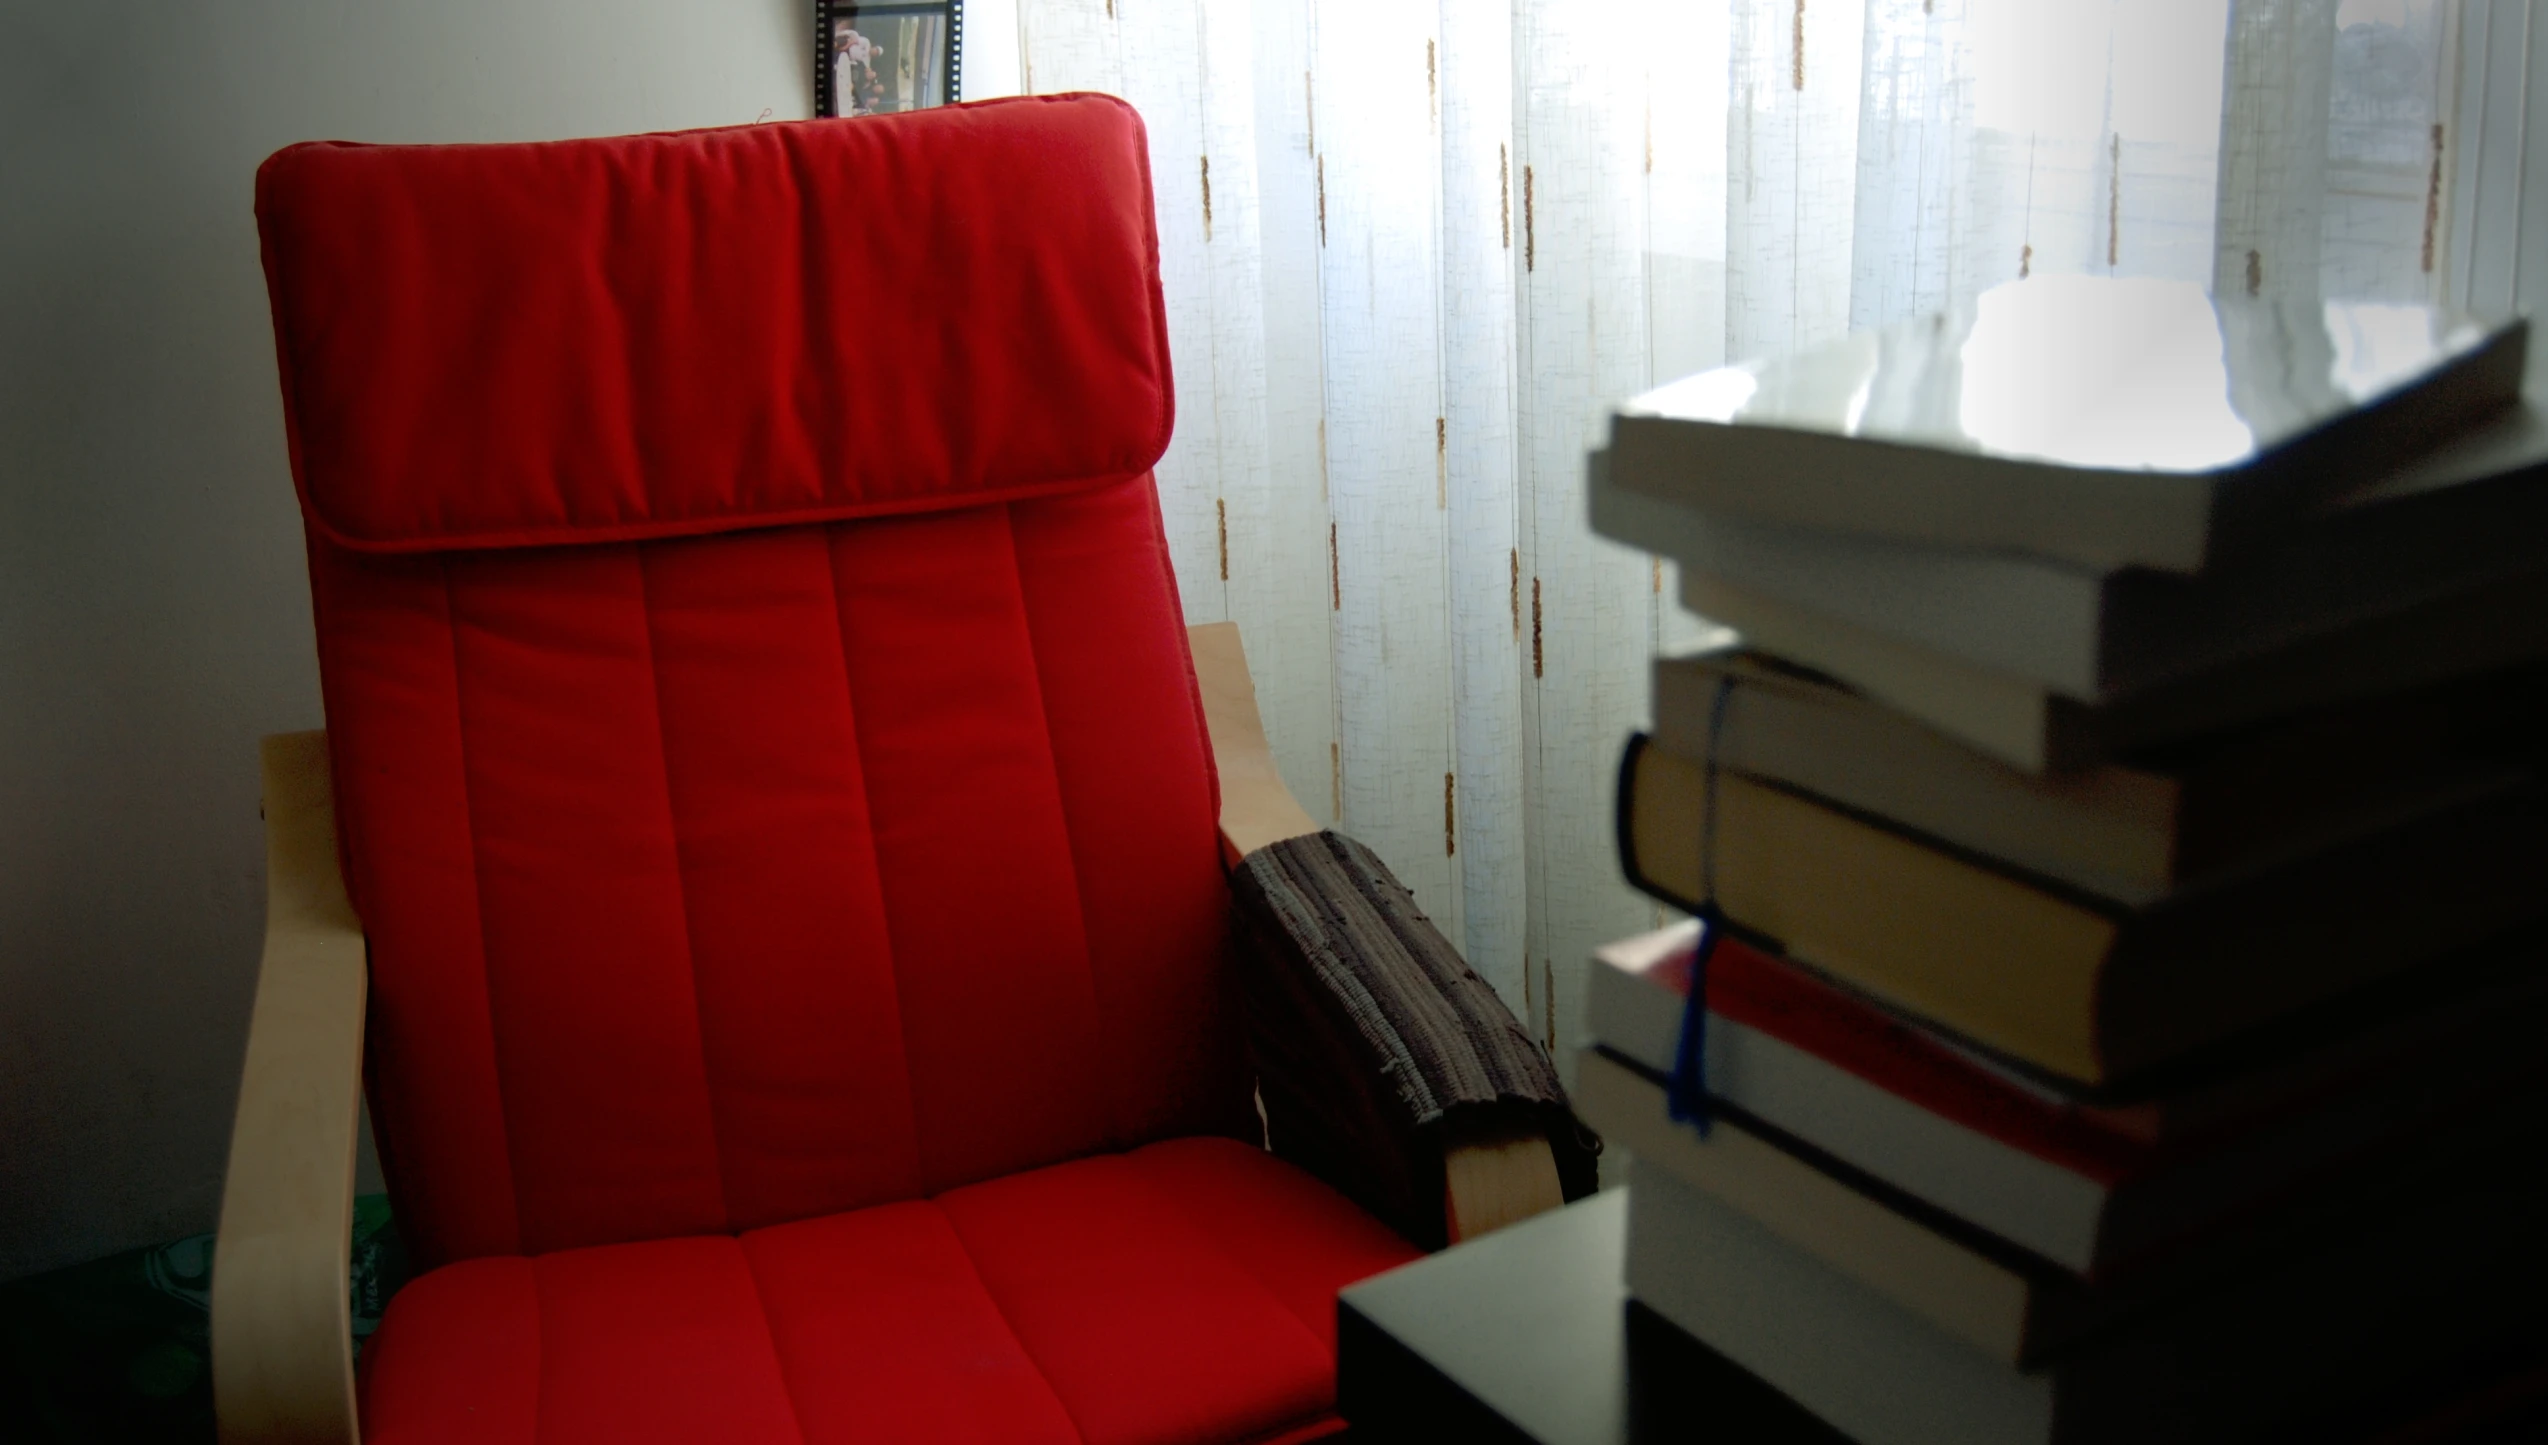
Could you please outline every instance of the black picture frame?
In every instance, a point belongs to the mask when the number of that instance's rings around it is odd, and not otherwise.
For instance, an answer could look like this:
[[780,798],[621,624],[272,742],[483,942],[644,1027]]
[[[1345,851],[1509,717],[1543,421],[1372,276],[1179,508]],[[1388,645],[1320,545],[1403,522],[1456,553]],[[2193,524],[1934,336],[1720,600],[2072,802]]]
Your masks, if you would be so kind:
[[953,103],[961,98],[962,0],[814,0],[814,83],[817,117],[832,117],[892,113]]

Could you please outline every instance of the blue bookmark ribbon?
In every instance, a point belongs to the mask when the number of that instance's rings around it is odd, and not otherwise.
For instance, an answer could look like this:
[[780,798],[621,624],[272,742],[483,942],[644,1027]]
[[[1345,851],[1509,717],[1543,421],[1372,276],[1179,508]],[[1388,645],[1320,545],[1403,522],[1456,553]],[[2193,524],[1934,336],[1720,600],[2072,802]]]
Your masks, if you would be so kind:
[[1701,863],[1703,895],[1694,914],[1701,925],[1691,963],[1688,991],[1666,1099],[1671,1118],[1690,1125],[1704,1138],[1712,1125],[1711,1101],[1706,1082],[1707,990],[1708,963],[1727,922],[1717,898],[1716,879],[1719,749],[1727,707],[1735,685],[1732,676],[1720,674],[1711,705],[1703,798]]

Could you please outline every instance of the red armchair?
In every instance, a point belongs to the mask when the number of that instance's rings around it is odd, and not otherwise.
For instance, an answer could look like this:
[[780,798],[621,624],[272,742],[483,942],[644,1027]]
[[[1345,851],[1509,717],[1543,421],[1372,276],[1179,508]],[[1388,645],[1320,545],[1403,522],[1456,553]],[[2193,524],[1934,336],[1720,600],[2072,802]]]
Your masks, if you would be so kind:
[[[1458,1234],[1555,1201],[1561,1163],[1536,1136],[1554,1116],[1458,1110],[1526,1087],[1496,1081],[1390,1104],[1313,1151],[1355,1198],[1403,1201],[1447,1185],[1454,1218],[1390,1227],[1259,1145],[1239,962],[1284,952],[1235,948],[1226,864],[1311,830],[1266,758],[1234,632],[1182,628],[1150,473],[1173,408],[1141,129],[1119,102],[1085,97],[1000,102],[904,117],[509,147],[294,146],[260,171],[257,200],[311,571],[328,731],[267,742],[271,917],[215,1268],[214,1381],[226,1440],[1271,1441],[1331,1431],[1335,1289],[1414,1253],[1406,1234]],[[366,1091],[399,1219],[423,1273],[393,1301],[354,1385],[343,1326],[354,1119]],[[1520,1032],[1436,949],[1424,1014],[1504,1046]],[[1347,1134],[1437,1151],[1373,1191],[1338,1156]],[[1308,1068],[1277,1110],[1308,1109],[1328,1082]],[[1412,914],[1382,885],[1371,918]]]

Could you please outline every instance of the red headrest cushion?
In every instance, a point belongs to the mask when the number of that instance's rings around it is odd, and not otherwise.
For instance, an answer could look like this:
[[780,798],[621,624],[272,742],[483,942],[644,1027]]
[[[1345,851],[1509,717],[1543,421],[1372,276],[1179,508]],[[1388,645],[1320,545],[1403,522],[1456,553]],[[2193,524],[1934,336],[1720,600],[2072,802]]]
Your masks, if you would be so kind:
[[1062,491],[1147,471],[1165,448],[1174,413],[1143,128],[1130,107],[1102,96],[984,102],[908,115],[537,144],[438,146],[294,145],[260,168],[257,201],[296,479],[309,525],[344,547],[373,551],[424,551],[652,537],[966,505]]

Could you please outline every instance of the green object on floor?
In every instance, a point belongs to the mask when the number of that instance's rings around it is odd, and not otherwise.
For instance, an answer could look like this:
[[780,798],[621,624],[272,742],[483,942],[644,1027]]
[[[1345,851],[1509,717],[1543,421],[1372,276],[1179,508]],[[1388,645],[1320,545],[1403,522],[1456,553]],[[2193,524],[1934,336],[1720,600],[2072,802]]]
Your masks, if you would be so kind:
[[[212,1442],[214,1426],[207,1345],[213,1238],[207,1233],[0,1285],[0,1442]],[[385,1196],[366,1195],[356,1199],[351,1245],[350,1301],[355,1348],[359,1350],[409,1269]]]
[[407,1281],[410,1269],[404,1243],[396,1231],[386,1195],[366,1195],[355,1198],[349,1280],[351,1331],[356,1356],[376,1328],[391,1296]]

